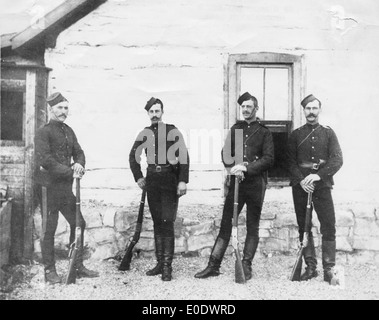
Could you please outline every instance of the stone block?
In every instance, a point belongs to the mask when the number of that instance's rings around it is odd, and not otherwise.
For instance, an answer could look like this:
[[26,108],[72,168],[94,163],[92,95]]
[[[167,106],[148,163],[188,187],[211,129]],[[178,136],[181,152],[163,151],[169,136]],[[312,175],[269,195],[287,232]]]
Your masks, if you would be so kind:
[[[55,236],[54,246],[56,249],[63,250],[68,250],[69,238],[69,233],[62,233],[60,234]],[[85,239],[85,243],[87,243],[86,240],[86,236]]]
[[[58,222],[57,228],[55,234],[56,235],[62,234],[70,231],[70,226],[64,217],[61,213],[59,213]],[[42,225],[42,221],[41,219],[41,223]]]
[[339,227],[350,227],[354,226],[354,216],[352,211],[350,210],[336,210],[336,226]]
[[340,227],[342,226],[338,227],[337,225],[336,230],[336,236],[340,236],[347,237],[350,235],[350,231],[351,227]]
[[375,221],[370,219],[370,220],[359,218],[358,217],[355,221],[354,231],[354,235],[363,236],[374,237],[378,237],[379,239],[379,224]]
[[187,241],[185,237],[183,236],[180,237],[175,239],[175,253],[179,253],[186,252],[187,250]]
[[116,209],[114,208],[107,208],[104,212],[102,216],[102,223],[104,227],[114,227],[115,225],[115,219]]
[[136,223],[137,219],[137,215],[135,212],[131,212],[127,210],[121,210],[116,212],[114,220],[114,226],[116,231],[119,232],[123,232],[128,231],[132,224]]
[[[290,228],[284,227],[282,228],[273,228],[270,233],[271,233],[271,236],[278,239],[288,241],[288,240],[290,236]],[[297,233],[296,232],[295,237],[297,237]]]
[[131,237],[132,236],[126,233],[121,233],[115,232],[115,237],[118,247],[119,250],[125,250],[126,247],[130,240]]
[[197,252],[199,252],[199,256],[202,257],[209,257],[211,255],[212,249],[213,248],[205,248],[201,249]]
[[155,243],[154,239],[150,238],[142,238],[142,236],[136,245],[135,248],[144,251],[154,251],[155,253]]
[[[152,231],[142,230],[144,231],[141,231],[140,237],[152,239],[154,240],[154,232]],[[130,234],[132,234],[133,237],[134,231]]]
[[91,249],[95,249],[94,250],[92,253],[90,258],[96,260],[102,260],[110,257],[114,257],[117,254],[118,250],[117,244],[114,242],[112,243],[105,243],[97,246]]
[[337,236],[336,239],[336,250],[348,252],[352,252],[353,250],[352,246],[349,241],[349,239],[345,236]]
[[195,225],[200,224],[200,220],[187,218],[183,218],[183,225],[186,226],[191,226]]
[[151,231],[155,230],[154,229],[154,224],[152,219],[145,219],[142,224],[142,230]]
[[182,233],[183,225],[183,218],[179,217],[177,218],[176,219],[174,223],[174,229],[175,237],[179,237]]
[[222,218],[216,218],[214,221],[214,223],[216,227],[216,228],[220,228],[221,224],[221,222]]
[[194,251],[208,247],[213,247],[215,239],[212,234],[203,234],[201,235],[196,235],[190,236],[187,240],[187,250],[190,251]]
[[355,218],[366,219],[370,220],[374,220],[376,219],[375,210],[375,206],[370,204],[365,204],[359,203],[351,208]]
[[87,229],[92,228],[102,227],[103,225],[102,216],[98,209],[88,208],[82,210],[83,217],[86,222],[86,227]]
[[262,210],[261,216],[261,220],[271,220],[275,219],[275,218],[277,214],[275,212],[271,211]]
[[239,225],[243,225],[246,224],[246,215],[241,213],[238,217],[238,223]]
[[293,226],[289,226],[291,227],[288,227],[289,233],[289,237],[292,238],[298,238],[299,234],[298,227],[296,226],[297,227]]
[[34,231],[33,229],[34,235],[38,238],[40,238],[42,231],[42,219],[41,214],[40,207],[37,207],[34,212],[33,219],[34,227]]
[[273,251],[285,251],[285,252],[289,251],[289,245],[287,241],[275,238],[266,238],[264,242],[260,247],[262,251],[268,252]]
[[269,229],[273,228],[273,226],[274,222],[271,220],[260,220],[259,227],[263,229]]
[[196,236],[205,234],[210,233],[214,230],[214,223],[213,221],[209,221],[197,225],[187,226],[185,228],[185,232],[190,236]]
[[279,228],[287,226],[297,226],[296,215],[293,213],[289,214],[283,214],[277,215],[276,219],[273,224],[273,227]]
[[88,242],[92,248],[102,244],[109,243],[116,243],[117,241],[113,228],[108,227],[105,227],[101,228],[96,228],[90,229],[85,231],[85,239],[88,239]]
[[266,238],[270,237],[270,231],[267,229],[261,229],[260,227],[259,232],[259,237],[262,238]]
[[368,237],[360,236],[355,236],[353,239],[353,249],[362,250],[372,250],[379,251],[379,238]]

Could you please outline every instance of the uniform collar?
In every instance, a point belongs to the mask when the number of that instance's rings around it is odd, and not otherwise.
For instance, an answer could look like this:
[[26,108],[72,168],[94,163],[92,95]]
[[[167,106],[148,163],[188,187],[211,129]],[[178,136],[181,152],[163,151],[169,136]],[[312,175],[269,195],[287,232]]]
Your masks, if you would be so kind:
[[49,123],[53,125],[63,126],[64,124],[64,122],[62,122],[55,120],[51,119],[50,118]]
[[313,124],[306,123],[305,126],[310,129],[314,129],[313,130],[320,126],[320,124],[319,123]]

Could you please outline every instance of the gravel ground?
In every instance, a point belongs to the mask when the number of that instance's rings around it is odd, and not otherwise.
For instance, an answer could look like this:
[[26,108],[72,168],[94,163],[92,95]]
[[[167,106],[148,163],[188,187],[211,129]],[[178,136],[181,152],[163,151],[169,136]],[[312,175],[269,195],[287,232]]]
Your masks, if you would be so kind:
[[[145,272],[156,264],[153,258],[133,258],[130,271],[121,272],[117,270],[119,262],[114,260],[100,261],[85,261],[86,266],[100,272],[100,277],[91,279],[78,279],[75,285],[49,285],[44,283],[43,266],[37,263],[27,266],[18,266],[13,269],[14,278],[18,278],[17,283],[12,285],[12,290],[3,290],[0,294],[0,300],[217,300],[379,300],[379,267],[370,264],[360,265],[345,265],[345,287],[333,287],[323,281],[322,275],[307,282],[292,282],[288,279],[295,256],[275,255],[271,257],[256,257],[253,263],[253,278],[245,284],[238,284],[234,282],[234,258],[230,256],[225,257],[221,270],[222,274],[218,277],[203,279],[195,279],[193,275],[204,268],[208,259],[197,257],[175,257],[173,264],[173,281],[164,283],[159,276],[151,277],[146,276]],[[63,275],[67,268],[68,260],[58,260],[57,265],[58,274]]]

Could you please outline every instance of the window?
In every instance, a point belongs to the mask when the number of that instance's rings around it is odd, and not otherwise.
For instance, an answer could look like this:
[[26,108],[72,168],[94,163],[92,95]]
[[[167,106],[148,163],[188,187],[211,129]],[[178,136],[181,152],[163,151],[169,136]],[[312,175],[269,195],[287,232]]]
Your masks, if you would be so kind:
[[26,70],[19,68],[13,68],[2,65],[1,67],[0,114],[0,138],[2,146],[12,145],[13,146],[25,146],[25,118],[26,96]]
[[23,122],[24,100],[24,93],[15,91],[2,91],[1,94],[1,140],[23,141]]
[[241,94],[247,91],[256,97],[258,101],[259,109],[257,113],[258,118],[271,130],[273,136],[275,151],[275,158],[274,165],[269,171],[269,183],[279,185],[288,183],[288,175],[285,165],[286,147],[289,135],[293,127],[299,125],[301,121],[301,109],[294,107],[294,101],[299,101],[296,105],[300,106],[300,100],[304,82],[302,68],[302,58],[298,56],[278,53],[254,53],[252,54],[236,54],[230,55],[228,63],[227,90],[226,127],[230,127],[236,119],[243,119],[240,109],[236,101]]

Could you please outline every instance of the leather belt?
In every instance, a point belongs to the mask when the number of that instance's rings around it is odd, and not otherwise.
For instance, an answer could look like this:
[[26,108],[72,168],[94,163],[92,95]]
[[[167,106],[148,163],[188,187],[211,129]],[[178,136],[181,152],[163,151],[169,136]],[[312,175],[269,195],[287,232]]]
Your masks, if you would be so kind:
[[325,160],[321,159],[320,159],[318,163],[306,162],[301,163],[298,165],[302,168],[306,168],[314,170],[319,170],[326,162]]
[[147,170],[147,171],[152,172],[158,172],[156,173],[163,172],[171,172],[173,170],[171,165],[148,165]]

